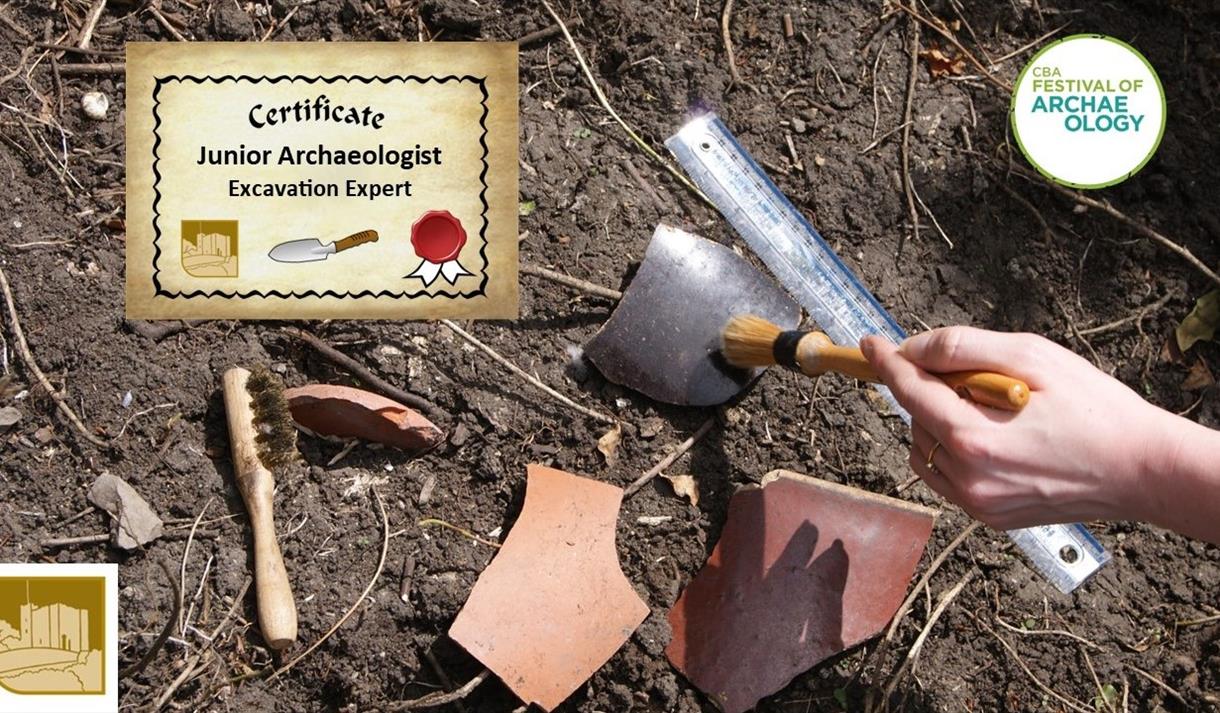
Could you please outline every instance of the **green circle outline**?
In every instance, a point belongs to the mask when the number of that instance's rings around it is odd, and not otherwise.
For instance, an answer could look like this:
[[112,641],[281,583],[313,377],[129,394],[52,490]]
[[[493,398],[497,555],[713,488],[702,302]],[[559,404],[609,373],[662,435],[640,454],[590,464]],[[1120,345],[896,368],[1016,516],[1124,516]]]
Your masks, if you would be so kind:
[[[1158,149],[1163,137],[1168,117],[1165,90],[1157,72],[1152,65],[1142,53],[1129,44],[1119,39],[1108,35],[1093,33],[1080,33],[1061,38],[1040,49],[1026,64],[1018,75],[1011,95],[1009,112],[1010,124],[1019,149],[1028,162],[1043,176],[1056,183],[1073,188],[1090,190],[1113,186],[1130,178],[1140,171],[1151,159]],[[1162,118],[1156,139],[1148,153],[1136,167],[1127,173],[1111,181],[1094,184],[1080,184],[1062,179],[1050,173],[1034,161],[1022,141],[1017,127],[1016,110],[1016,103],[1018,91],[1024,76],[1043,54],[1060,44],[1081,38],[1090,39],[1100,39],[1117,44],[1134,54],[1147,68],[1153,77],[1159,92],[1161,102]]]

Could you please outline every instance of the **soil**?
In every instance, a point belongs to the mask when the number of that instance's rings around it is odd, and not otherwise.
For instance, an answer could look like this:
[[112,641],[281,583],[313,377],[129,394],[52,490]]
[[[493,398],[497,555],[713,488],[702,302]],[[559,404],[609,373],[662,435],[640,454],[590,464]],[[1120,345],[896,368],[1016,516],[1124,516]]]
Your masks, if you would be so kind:
[[[1220,372],[1220,344],[1200,343],[1183,360],[1163,351],[1167,336],[1210,284],[1181,259],[1117,221],[1004,171],[1010,146],[1004,94],[979,77],[933,77],[918,63],[909,156],[914,184],[953,248],[927,218],[896,260],[899,239],[911,231],[902,188],[900,132],[908,77],[908,20],[876,3],[737,3],[730,23],[742,84],[732,83],[721,38],[719,2],[609,0],[589,6],[560,7],[616,109],[656,147],[697,108],[713,107],[901,323],[912,328],[960,323],[1042,333],[1078,351],[1165,408],[1220,427],[1218,388],[1183,389],[1194,360]],[[88,3],[17,1],[0,10],[2,224],[0,253],[30,349],[91,430],[118,439],[115,449],[99,450],[76,434],[18,358],[6,327],[4,404],[23,414],[0,446],[0,561],[120,562],[120,655],[123,666],[139,661],[172,612],[173,590],[159,563],[178,573],[191,520],[204,519],[186,562],[185,590],[195,628],[213,629],[251,572],[250,535],[232,477],[219,386],[224,368],[267,362],[291,384],[357,382],[269,322],[210,322],[154,339],[123,320],[123,76],[59,74],[33,40],[73,42]],[[351,621],[281,678],[263,680],[276,663],[257,634],[253,595],[246,596],[206,667],[175,691],[170,702],[185,710],[365,710],[424,695],[443,685],[428,653],[458,686],[482,668],[444,635],[494,550],[447,530],[416,526],[428,516],[484,533],[509,530],[522,505],[526,464],[534,461],[626,486],[696,429],[713,411],[658,405],[571,363],[570,350],[586,342],[612,310],[611,302],[522,275],[520,320],[471,324],[474,334],[546,383],[628,423],[612,468],[594,446],[604,427],[550,400],[436,324],[372,322],[302,324],[386,379],[440,404],[448,442],[424,456],[360,445],[330,466],[343,446],[302,437],[303,464],[280,477],[276,503],[281,541],[300,611],[300,650],[327,630],[369,584],[382,546],[382,523],[368,483],[384,497],[392,532],[385,570]],[[1093,709],[1101,686],[1111,686],[1137,710],[1201,710],[1220,694],[1220,550],[1143,524],[1095,523],[1092,528],[1116,559],[1078,593],[1061,596],[1026,565],[1001,533],[981,529],[938,570],[884,657],[871,642],[807,672],[758,707],[764,711],[858,710],[887,683],[928,618],[927,606],[974,568],[980,571],[932,630],[893,700],[914,711],[1065,709],[1040,685]],[[883,415],[869,392],[834,377],[812,382],[773,370],[720,416],[720,423],[669,471],[697,476],[701,498],[694,508],[659,481],[625,502],[617,544],[623,570],[653,612],[625,646],[560,708],[564,711],[714,711],[665,661],[666,612],[715,544],[733,490],[781,467],[889,494],[907,479],[909,438],[901,420]],[[659,220],[728,244],[738,243],[730,227],[642,154],[598,105],[562,35],[521,47],[521,200],[537,207],[520,221],[522,259],[621,290]],[[1103,32],[1134,43],[1157,68],[1168,94],[1169,124],[1156,157],[1135,178],[1099,194],[1216,266],[1220,260],[1216,112],[1220,10],[1215,3],[966,2],[959,36],[977,54],[997,59],[996,76],[1011,83],[1040,36],[1070,20],[1067,32]],[[158,5],[108,4],[91,46],[120,51],[126,41],[173,40],[149,6],[197,40],[256,40],[277,20],[276,40],[511,40],[554,24],[540,4],[457,0],[274,0],[268,4],[166,0]],[[86,487],[103,471],[122,476],[145,496],[177,536],[128,555],[102,544],[44,549],[40,540],[105,532],[104,514],[64,521],[86,508]],[[120,684],[123,706],[148,707],[205,641],[177,630],[148,667]],[[944,509],[921,568],[968,524],[969,518],[917,484],[901,496]],[[494,677],[465,699],[465,711],[512,711],[519,703]],[[87,90],[107,93],[112,107],[104,122],[85,119],[78,102]],[[1165,297],[1146,316],[1080,339],[1071,332],[1129,317]],[[927,11],[954,22],[957,3],[933,2]],[[1030,634],[1031,629],[1070,630],[1093,645],[1055,634]],[[66,54],[56,64],[118,60]],[[50,162],[67,147],[69,176]],[[640,516],[671,516],[660,525],[640,525]],[[796,36],[785,39],[783,15],[790,14]],[[805,170],[793,169],[786,134]],[[426,505],[420,489],[435,477]],[[630,176],[630,161],[650,188]]]

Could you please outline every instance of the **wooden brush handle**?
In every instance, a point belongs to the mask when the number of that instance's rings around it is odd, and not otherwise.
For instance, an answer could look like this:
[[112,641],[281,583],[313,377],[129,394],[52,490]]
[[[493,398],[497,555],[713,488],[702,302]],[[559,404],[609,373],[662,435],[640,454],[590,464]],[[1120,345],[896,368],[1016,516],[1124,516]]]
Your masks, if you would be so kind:
[[379,237],[377,230],[365,230],[348,236],[342,239],[335,241],[335,251],[338,252],[370,242],[377,242]]
[[260,628],[268,645],[275,650],[284,649],[295,641],[297,634],[297,614],[291,587],[277,540],[272,507],[274,479],[271,473],[260,461],[255,440],[256,434],[251,398],[246,386],[250,373],[243,368],[235,367],[226,371],[223,377],[223,392],[236,482],[246,506],[253,535],[256,593]]
[[[830,371],[839,372],[860,380],[877,383],[881,380],[859,348],[836,345],[824,333],[812,332],[801,339],[796,349],[796,358],[802,372],[811,376],[817,376]],[[1016,378],[992,372],[976,371],[962,371],[936,375],[962,396],[969,398],[977,403],[1002,410],[1019,411],[1028,403],[1030,392],[1027,384]]]

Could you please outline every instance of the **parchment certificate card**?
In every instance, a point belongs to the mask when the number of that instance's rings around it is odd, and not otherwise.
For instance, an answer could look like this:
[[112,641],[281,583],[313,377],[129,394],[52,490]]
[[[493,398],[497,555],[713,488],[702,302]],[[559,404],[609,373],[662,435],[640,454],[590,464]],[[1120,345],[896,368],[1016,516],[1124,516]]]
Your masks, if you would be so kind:
[[517,314],[517,49],[513,43],[134,43],[127,45],[127,316],[133,318],[515,318]]

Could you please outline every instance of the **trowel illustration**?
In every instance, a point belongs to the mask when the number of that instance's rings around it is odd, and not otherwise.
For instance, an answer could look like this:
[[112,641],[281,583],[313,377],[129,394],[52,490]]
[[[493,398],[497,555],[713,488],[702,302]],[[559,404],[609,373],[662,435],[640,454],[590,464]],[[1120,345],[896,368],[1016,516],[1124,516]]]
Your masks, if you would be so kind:
[[269,253],[269,257],[273,260],[284,263],[296,263],[317,261],[327,259],[330,255],[367,243],[376,242],[379,237],[376,230],[365,230],[324,245],[318,238],[309,238],[293,240],[277,244]]

